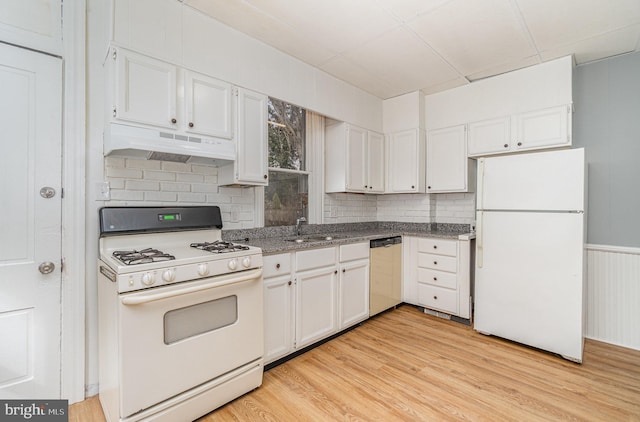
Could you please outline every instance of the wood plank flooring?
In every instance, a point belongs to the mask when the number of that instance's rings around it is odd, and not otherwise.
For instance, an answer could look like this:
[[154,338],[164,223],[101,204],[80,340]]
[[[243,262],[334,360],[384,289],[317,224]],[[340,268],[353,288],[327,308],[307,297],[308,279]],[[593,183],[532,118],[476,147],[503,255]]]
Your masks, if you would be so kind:
[[[484,336],[463,325],[424,314],[412,306],[403,306],[373,318],[351,331],[264,373],[263,386],[201,418],[199,422],[228,421],[571,421],[640,421],[640,352],[590,340],[586,341],[583,365],[569,362],[554,355],[493,337]],[[95,415],[102,417],[97,397],[70,407],[70,421],[101,421]]]

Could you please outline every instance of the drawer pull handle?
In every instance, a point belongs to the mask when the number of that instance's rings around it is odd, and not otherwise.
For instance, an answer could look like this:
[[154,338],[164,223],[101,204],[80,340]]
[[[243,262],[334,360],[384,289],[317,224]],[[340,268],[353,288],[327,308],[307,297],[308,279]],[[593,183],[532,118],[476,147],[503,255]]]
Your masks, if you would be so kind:
[[280,269],[281,266],[280,263],[277,263],[276,265],[276,269]]
[[435,295],[433,296],[434,300],[437,300],[439,298]]

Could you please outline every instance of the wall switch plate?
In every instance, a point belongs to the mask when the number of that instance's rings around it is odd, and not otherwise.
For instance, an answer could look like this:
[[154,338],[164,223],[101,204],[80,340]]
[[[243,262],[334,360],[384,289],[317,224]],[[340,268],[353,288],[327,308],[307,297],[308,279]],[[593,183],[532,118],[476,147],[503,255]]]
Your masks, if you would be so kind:
[[106,201],[111,199],[110,196],[110,189],[109,182],[99,182],[95,184],[96,190],[96,200],[99,201]]

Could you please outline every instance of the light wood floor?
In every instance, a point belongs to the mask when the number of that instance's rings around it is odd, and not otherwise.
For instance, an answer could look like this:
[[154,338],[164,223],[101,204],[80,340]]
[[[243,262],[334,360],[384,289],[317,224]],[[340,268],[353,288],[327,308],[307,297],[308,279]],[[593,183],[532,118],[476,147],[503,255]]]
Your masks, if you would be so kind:
[[[266,372],[261,387],[201,418],[199,422],[236,421],[442,421],[450,420],[493,421],[640,421],[640,352],[590,340],[586,342],[583,365],[572,363],[553,355],[496,338],[484,336],[463,325],[429,316],[409,305],[373,318],[351,331],[310,351]],[[70,407],[70,421],[104,421],[96,396]]]

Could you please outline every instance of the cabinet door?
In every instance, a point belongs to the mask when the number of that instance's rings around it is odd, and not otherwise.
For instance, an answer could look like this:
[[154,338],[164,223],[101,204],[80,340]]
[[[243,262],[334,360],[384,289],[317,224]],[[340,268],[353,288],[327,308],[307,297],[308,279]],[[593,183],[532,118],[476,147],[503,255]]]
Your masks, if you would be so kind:
[[337,329],[337,313],[336,308],[337,290],[337,269],[333,266],[318,269],[300,272],[296,276],[296,348],[299,349],[334,333]]
[[341,264],[340,273],[339,302],[339,328],[341,329],[349,326],[366,319],[369,314],[369,259],[351,262],[346,264]]
[[267,154],[268,137],[267,128],[267,96],[241,88],[237,88],[238,92],[237,141],[237,181],[257,185],[268,185]]
[[507,152],[511,149],[511,118],[507,116],[499,118],[469,123],[468,128],[468,156],[479,156]]
[[385,150],[384,135],[374,132],[368,132],[367,166],[367,188],[368,192],[383,193],[385,188],[384,180],[385,168],[385,157],[384,152]]
[[517,137],[514,141],[516,149],[521,150],[533,149],[554,146],[571,146],[571,140],[569,126],[570,106],[560,106],[557,107],[520,114],[516,116]]
[[176,66],[154,59],[118,48],[115,52],[116,58],[116,103],[114,109],[114,115],[116,119],[175,129],[178,124],[176,112],[177,71]]
[[365,151],[367,138],[367,131],[358,127],[350,126],[347,128],[346,149],[346,163],[347,167],[346,188],[349,191],[364,192],[366,183]]
[[231,139],[233,135],[232,130],[232,117],[231,106],[232,88],[230,84],[195,72],[185,71],[184,76],[186,131],[208,136]]
[[389,192],[395,193],[410,192],[419,192],[419,162],[420,158],[419,137],[418,129],[415,129],[391,134],[389,138],[388,159]]
[[446,192],[458,192],[467,190],[467,164],[466,141],[466,131],[464,125],[457,126],[429,131],[427,137],[427,193]]
[[266,363],[273,361],[291,352],[293,348],[293,319],[294,311],[293,307],[294,303],[293,296],[294,291],[290,275],[286,275],[267,279],[264,280],[264,306],[265,354],[264,359]]

